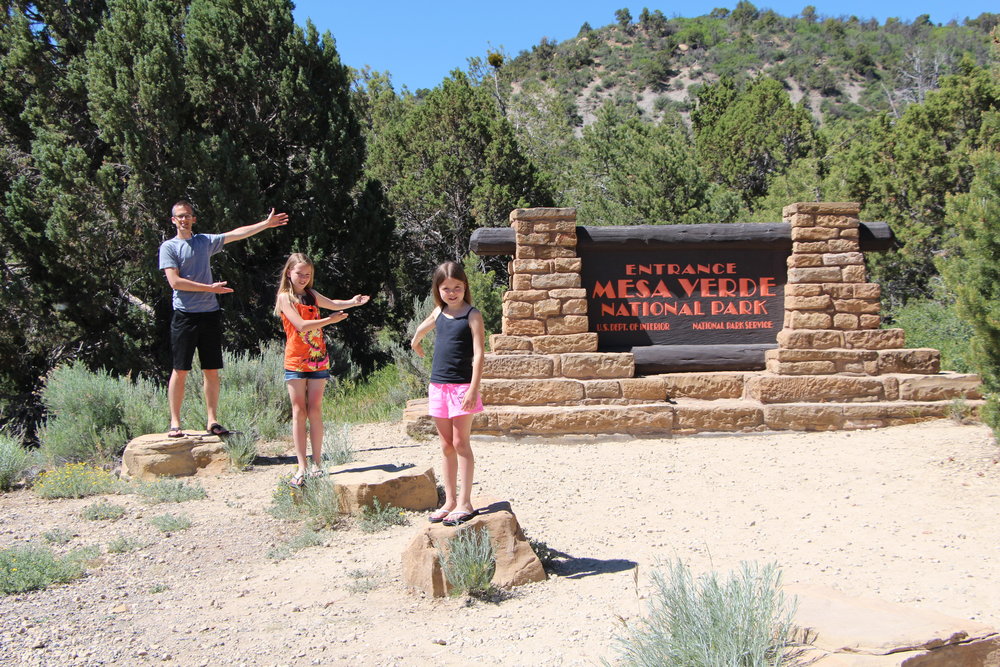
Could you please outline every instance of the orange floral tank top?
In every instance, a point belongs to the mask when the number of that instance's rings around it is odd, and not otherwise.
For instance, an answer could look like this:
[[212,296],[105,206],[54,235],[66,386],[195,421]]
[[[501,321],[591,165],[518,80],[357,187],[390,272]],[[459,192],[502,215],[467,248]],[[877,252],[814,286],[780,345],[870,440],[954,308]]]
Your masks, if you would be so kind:
[[[330,370],[330,364],[322,329],[320,328],[299,332],[282,312],[281,318],[286,337],[284,364],[285,370],[304,372]],[[308,320],[320,319],[320,310],[315,304],[315,298],[310,290],[302,296],[302,303],[292,303],[302,319]]]

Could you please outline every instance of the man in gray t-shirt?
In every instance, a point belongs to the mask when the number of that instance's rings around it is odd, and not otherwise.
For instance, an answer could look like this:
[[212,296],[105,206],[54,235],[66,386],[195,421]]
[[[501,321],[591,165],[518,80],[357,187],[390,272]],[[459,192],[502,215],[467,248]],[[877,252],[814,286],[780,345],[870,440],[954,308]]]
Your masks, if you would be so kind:
[[177,230],[177,235],[161,244],[159,251],[159,266],[173,290],[173,316],[171,324],[172,372],[168,387],[170,418],[169,437],[184,436],[180,420],[186,377],[191,368],[195,349],[202,367],[208,434],[225,435],[229,431],[216,420],[219,397],[219,370],[223,366],[221,317],[217,295],[234,292],[225,281],[215,282],[212,275],[210,261],[212,255],[222,251],[225,244],[247,238],[266,229],[287,224],[287,214],[271,211],[266,219],[258,223],[237,228],[224,234],[194,234],[191,229],[196,221],[191,204],[181,200],[172,207],[172,222]]

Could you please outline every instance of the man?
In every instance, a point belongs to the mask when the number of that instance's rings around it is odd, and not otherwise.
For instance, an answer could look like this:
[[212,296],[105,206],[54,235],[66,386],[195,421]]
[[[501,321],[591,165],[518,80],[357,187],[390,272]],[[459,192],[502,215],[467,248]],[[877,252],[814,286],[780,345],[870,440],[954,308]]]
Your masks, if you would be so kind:
[[217,421],[219,395],[219,369],[223,367],[221,315],[217,295],[234,292],[225,281],[215,282],[211,274],[210,256],[222,251],[225,244],[245,239],[266,229],[287,224],[288,214],[278,213],[272,208],[267,218],[258,223],[237,228],[224,234],[193,234],[192,229],[196,219],[191,204],[181,200],[172,206],[172,220],[178,235],[160,244],[159,265],[173,291],[173,316],[171,324],[172,370],[168,386],[168,397],[170,412],[170,428],[167,435],[171,437],[184,436],[180,419],[187,375],[192,366],[193,355],[197,349],[202,369],[208,434],[225,435],[230,432]]

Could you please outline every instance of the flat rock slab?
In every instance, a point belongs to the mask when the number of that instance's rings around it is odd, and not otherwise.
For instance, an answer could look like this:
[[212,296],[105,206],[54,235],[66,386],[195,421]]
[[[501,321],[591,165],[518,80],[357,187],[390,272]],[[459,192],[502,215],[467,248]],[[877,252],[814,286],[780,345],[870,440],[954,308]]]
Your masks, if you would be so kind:
[[475,497],[473,501],[474,507],[479,510],[479,515],[459,527],[451,527],[429,523],[419,531],[402,555],[404,582],[406,586],[423,591],[431,596],[442,597],[449,593],[450,587],[444,576],[438,557],[439,548],[446,551],[448,542],[460,530],[488,530],[495,550],[496,566],[491,582],[494,586],[507,588],[547,579],[543,566],[526,539],[508,502],[486,497]]
[[783,588],[787,596],[797,596],[798,604],[795,619],[801,641],[808,645],[804,656],[809,658],[808,664],[818,667],[886,667],[890,666],[923,667],[1000,667],[1000,635],[994,628],[972,621],[954,618],[937,612],[910,608],[876,599],[849,597],[833,589],[811,585],[790,585]]
[[223,441],[217,436],[205,434],[193,434],[172,438],[162,434],[147,434],[134,439],[127,444],[123,453],[121,477],[155,481],[158,477],[169,476],[216,475],[226,472],[230,467],[230,459],[225,449]]
[[437,506],[438,500],[435,476],[432,467],[423,468],[411,465],[400,465],[371,462],[354,462],[329,469],[339,499],[341,513],[358,514],[363,508],[372,506],[376,498],[382,507],[390,505],[403,509],[419,511],[432,509]]

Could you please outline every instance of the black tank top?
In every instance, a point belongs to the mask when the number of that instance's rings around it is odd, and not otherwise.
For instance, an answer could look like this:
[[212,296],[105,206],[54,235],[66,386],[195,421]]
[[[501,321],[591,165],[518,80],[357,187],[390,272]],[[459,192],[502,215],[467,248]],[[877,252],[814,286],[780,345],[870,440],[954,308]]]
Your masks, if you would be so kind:
[[463,316],[449,317],[440,312],[435,323],[436,335],[432,361],[431,382],[438,384],[469,384],[472,378],[472,362],[474,354],[472,333],[469,323],[469,316],[475,309],[471,306]]

